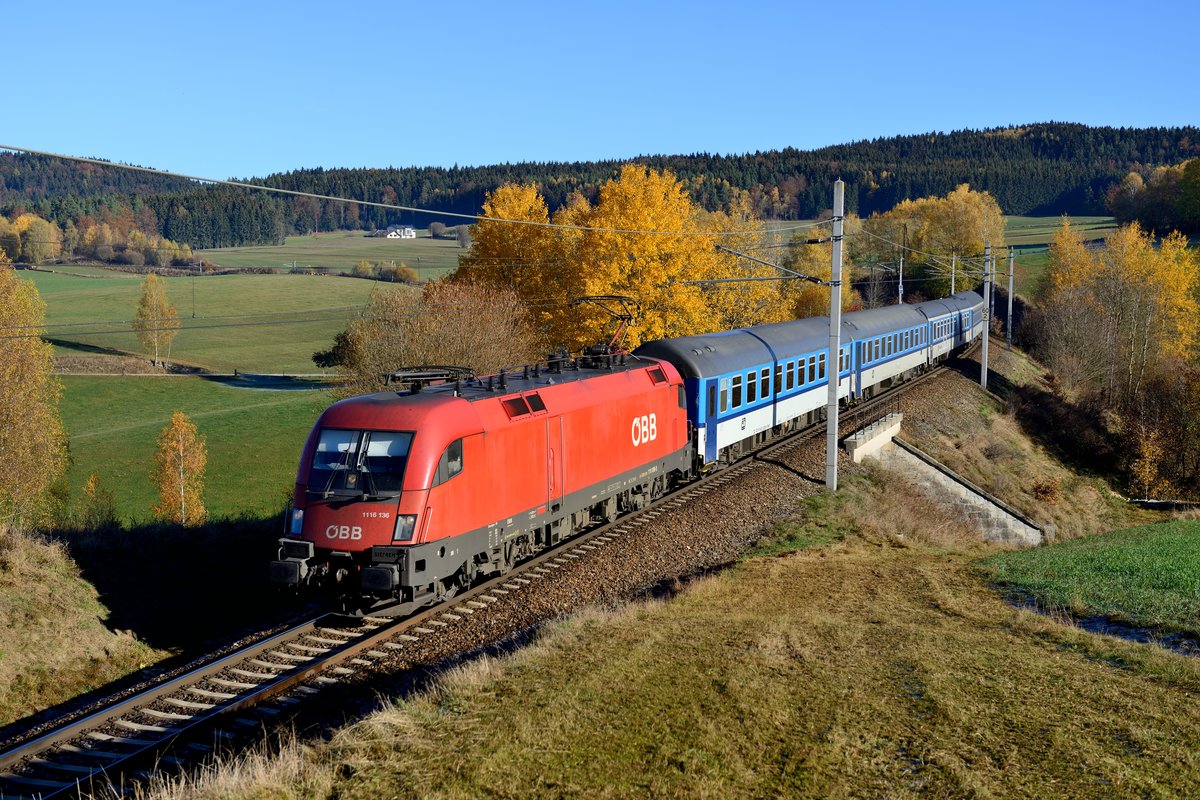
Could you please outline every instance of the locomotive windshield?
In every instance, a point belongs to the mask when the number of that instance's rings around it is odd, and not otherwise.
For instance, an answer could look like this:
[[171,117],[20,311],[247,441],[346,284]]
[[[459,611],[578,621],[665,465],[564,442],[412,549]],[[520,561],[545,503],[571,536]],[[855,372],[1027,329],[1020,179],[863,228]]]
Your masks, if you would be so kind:
[[412,432],[368,431],[333,429],[321,429],[311,467],[308,491],[325,497],[338,496],[394,497],[400,493],[409,450],[413,436]]

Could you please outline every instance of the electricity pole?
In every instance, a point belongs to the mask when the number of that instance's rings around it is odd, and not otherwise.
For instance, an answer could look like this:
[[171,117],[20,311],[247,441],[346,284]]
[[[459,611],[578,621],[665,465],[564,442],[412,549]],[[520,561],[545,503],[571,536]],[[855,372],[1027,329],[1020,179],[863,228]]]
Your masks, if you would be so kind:
[[1014,251],[1010,246],[1009,251],[1008,278],[1008,297],[1007,308],[1006,337],[1007,349],[1011,351],[1012,347],[1013,303],[1014,281]]
[[826,366],[826,374],[828,381],[827,435],[826,447],[826,487],[831,491],[837,491],[838,427],[840,369],[840,346],[842,262],[842,255],[844,228],[844,183],[840,179],[835,182],[832,225],[832,253],[830,287],[829,343]]
[[898,294],[898,304],[903,305],[903,297],[904,291],[903,282],[904,254],[902,253],[899,259],[899,271]]
[[956,264],[957,256],[952,254],[951,273],[951,294],[955,294],[956,278]]
[[985,245],[984,264],[984,291],[981,369],[980,386],[987,391],[988,373],[988,354],[991,301],[991,293],[992,277],[991,273],[992,259],[990,242]]

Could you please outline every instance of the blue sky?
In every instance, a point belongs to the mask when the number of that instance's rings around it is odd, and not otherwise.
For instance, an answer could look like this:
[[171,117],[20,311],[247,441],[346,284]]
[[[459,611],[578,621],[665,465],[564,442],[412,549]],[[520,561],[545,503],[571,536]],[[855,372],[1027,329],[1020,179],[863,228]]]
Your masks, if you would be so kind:
[[727,2],[492,3],[124,2],[106,3],[5,3],[7,94],[0,108],[0,143],[62,153],[100,157],[217,178],[258,176],[301,167],[405,166],[621,158],[653,153],[742,153],[793,146],[806,149],[863,138],[1055,120],[1124,126],[1200,124],[1200,85],[1193,37],[1200,21],[1200,2],[1177,0],[1149,4],[1092,2],[904,3]]

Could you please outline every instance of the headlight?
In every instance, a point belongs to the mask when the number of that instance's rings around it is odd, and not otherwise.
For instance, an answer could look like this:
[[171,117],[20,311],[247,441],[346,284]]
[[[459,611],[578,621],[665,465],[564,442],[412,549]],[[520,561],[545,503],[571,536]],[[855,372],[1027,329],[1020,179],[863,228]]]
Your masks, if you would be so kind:
[[393,541],[411,541],[413,537],[415,529],[416,515],[397,515],[393,536]]
[[293,508],[291,514],[289,531],[289,535],[294,536],[299,536],[302,531],[302,526],[304,513],[303,509]]

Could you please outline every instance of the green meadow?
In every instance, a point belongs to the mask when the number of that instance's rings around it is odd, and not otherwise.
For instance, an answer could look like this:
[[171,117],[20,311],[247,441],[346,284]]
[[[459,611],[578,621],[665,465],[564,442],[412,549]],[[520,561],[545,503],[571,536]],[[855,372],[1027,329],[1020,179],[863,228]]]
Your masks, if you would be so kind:
[[999,584],[1028,595],[1045,608],[1066,610],[1077,616],[1101,615],[1138,625],[1157,627],[1200,635],[1200,522],[1181,520],[1114,531],[1039,548],[996,555],[984,562]]
[[[1039,217],[1007,216],[1006,221],[1005,245],[1016,248],[1015,294],[1025,297],[1032,297],[1038,290],[1048,264],[1048,246],[1060,228],[1063,220],[1061,216]],[[1071,223],[1081,234],[1085,241],[1101,240],[1118,227],[1113,217],[1091,216],[1070,217]],[[1007,272],[1006,256],[1002,256],[998,266],[1000,270]],[[1002,275],[998,279],[1006,285],[1007,275]]]
[[347,272],[359,261],[404,263],[416,270],[422,279],[436,278],[456,268],[462,250],[455,239],[432,239],[426,230],[418,230],[416,239],[392,239],[368,237],[361,231],[342,231],[287,237],[284,244],[213,249],[197,251],[204,259],[222,267],[231,268],[263,267],[284,270],[294,268],[320,268]]
[[[372,289],[384,284],[339,276],[281,275],[216,275],[165,278],[168,295],[177,308],[183,327],[172,344],[169,360],[218,372],[317,372],[310,358],[314,351],[329,348],[336,333],[344,329],[351,315],[366,302]],[[35,283],[46,305],[47,338],[74,355],[114,351],[138,354],[145,353],[130,326],[140,294],[141,276],[86,267],[66,267],[72,274],[27,271],[20,274]]]
[[150,508],[159,499],[151,478],[159,433],[176,409],[189,415],[207,441],[208,458],[205,499],[210,515],[269,514],[280,511],[293,484],[301,449],[317,415],[333,401],[328,391],[243,389],[237,381],[190,376],[67,376],[63,376],[62,416],[68,435],[72,462],[68,475],[72,498],[79,498],[88,475],[97,473],[103,486],[114,492],[120,518],[130,521],[150,519]]

